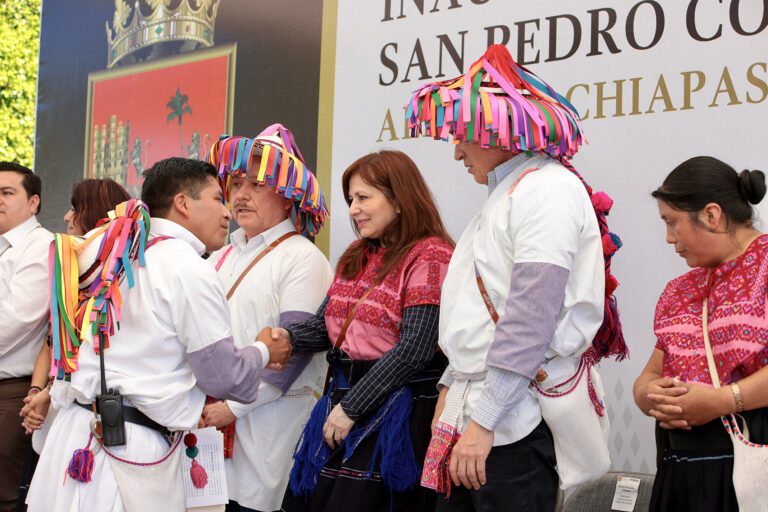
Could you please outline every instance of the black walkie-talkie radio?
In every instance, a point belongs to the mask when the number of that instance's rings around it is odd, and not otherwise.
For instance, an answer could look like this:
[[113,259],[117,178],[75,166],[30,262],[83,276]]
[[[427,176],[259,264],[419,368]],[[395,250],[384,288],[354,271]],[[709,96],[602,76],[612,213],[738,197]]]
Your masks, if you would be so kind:
[[123,405],[122,398],[118,390],[111,389],[107,390],[105,376],[104,353],[105,346],[103,333],[99,333],[100,346],[99,351],[100,364],[101,392],[96,398],[96,407],[101,419],[102,435],[102,441],[104,446],[117,446],[125,444],[125,423],[123,413]]

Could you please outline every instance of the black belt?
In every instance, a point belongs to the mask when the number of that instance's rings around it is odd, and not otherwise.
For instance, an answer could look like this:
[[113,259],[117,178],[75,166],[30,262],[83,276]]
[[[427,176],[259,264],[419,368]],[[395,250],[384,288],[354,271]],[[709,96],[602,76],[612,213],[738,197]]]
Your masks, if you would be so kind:
[[[170,434],[170,432],[167,428],[153,420],[136,408],[123,404],[122,410],[124,420],[128,422],[155,430],[163,436],[167,438]],[[93,411],[93,404],[85,404],[75,401],[75,404],[89,411]]]
[[689,430],[674,429],[672,430],[664,430],[657,426],[657,428],[664,439],[663,443],[664,447],[677,451],[721,450],[727,450],[732,449],[732,442],[723,425],[719,417],[716,419],[703,425],[693,427]]
[[[365,375],[379,360],[358,360],[350,358],[348,354],[338,348],[332,348],[326,355],[326,359],[330,365],[339,369],[344,375],[351,387],[362,379]],[[419,382],[425,380],[439,380],[441,377],[447,365],[447,357],[440,352],[436,352],[429,364],[408,382]]]

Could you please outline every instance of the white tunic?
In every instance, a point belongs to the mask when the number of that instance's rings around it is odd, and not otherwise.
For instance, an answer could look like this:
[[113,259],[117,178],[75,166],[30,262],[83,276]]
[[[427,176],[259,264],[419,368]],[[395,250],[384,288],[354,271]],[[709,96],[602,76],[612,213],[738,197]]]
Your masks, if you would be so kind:
[[[123,302],[121,327],[110,340],[110,347],[105,352],[106,379],[108,387],[118,389],[126,401],[157,422],[173,430],[185,430],[196,428],[206,397],[196,385],[196,379],[187,361],[187,353],[197,351],[231,335],[230,321],[223,287],[214,271],[200,256],[204,249],[202,242],[181,226],[165,219],[151,218],[150,237],[165,235],[174,238],[162,241],[147,250],[145,267],[133,266],[135,285],[130,289],[126,279],[120,286]],[[48,435],[27,498],[28,510],[50,512],[75,510],[120,511],[123,507],[107,456],[92,443],[95,459],[92,481],[83,485],[64,475],[74,450],[86,447],[89,436],[89,421],[94,415],[71,402],[75,399],[82,403],[90,403],[100,391],[99,360],[92,347],[86,343],[79,352],[79,370],[72,374],[71,384],[59,380],[51,390],[52,405],[59,410]],[[126,445],[109,449],[118,456],[137,462],[152,462],[162,458],[169,446],[156,431],[126,422]]]
[[[285,394],[271,384],[261,381],[258,400],[250,405],[227,401],[236,418],[233,457],[226,461],[227,482],[230,499],[247,508],[268,511],[279,509],[287,484],[292,461],[292,454],[302,429],[322,389],[327,368],[325,353],[316,355]],[[329,262],[316,246],[302,236],[295,235],[285,240],[253,267],[244,278],[230,299],[233,333],[237,348],[251,345],[263,327],[281,325],[281,318],[307,317],[314,314],[325,296],[333,277]],[[231,245],[210,255],[209,262],[215,265],[226,255],[219,269],[219,275],[227,291],[256,256],[282,235],[295,230],[292,221],[288,219],[246,242],[244,230],[239,229],[231,235]]]
[[[554,337],[547,351],[545,368],[554,382],[574,371],[578,361],[577,356],[587,349],[602,322],[604,299],[604,275],[601,239],[593,207],[582,183],[568,170],[549,157],[537,156],[526,160],[500,182],[479,213],[470,221],[455,249],[442,290],[439,343],[453,370],[465,374],[477,374],[487,370],[486,357],[494,338],[495,325],[480,294],[475,272],[476,265],[495,308],[503,318],[510,288],[512,269],[517,262],[537,262],[557,265],[569,271],[564,300]],[[540,406],[532,393],[526,393],[506,415],[495,429],[494,446],[505,445],[520,440],[533,430],[541,420]],[[476,376],[469,382],[464,399],[463,429],[468,425],[483,388],[485,378]],[[535,167],[539,169],[526,175],[510,194],[510,188],[524,170]]]

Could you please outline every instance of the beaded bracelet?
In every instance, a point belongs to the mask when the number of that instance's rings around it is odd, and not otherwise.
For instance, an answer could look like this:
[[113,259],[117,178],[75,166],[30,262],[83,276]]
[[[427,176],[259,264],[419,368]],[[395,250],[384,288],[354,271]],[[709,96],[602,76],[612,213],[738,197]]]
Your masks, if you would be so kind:
[[42,390],[43,389],[38,386],[31,386],[27,393],[27,396],[33,396],[41,392]]

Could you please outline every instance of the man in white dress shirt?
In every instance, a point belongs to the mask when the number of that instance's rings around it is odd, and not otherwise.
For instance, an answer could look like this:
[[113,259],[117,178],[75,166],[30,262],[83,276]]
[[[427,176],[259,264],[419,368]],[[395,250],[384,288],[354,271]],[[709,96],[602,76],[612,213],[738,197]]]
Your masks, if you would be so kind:
[[[284,153],[289,153],[291,164],[284,169],[286,190],[292,188],[303,164],[299,153],[291,149],[292,133],[276,124],[253,139],[238,137],[221,138],[208,160],[220,169],[223,188],[228,193],[232,213],[239,227],[230,237],[231,244],[212,254],[209,261],[217,270],[226,290],[231,291],[229,301],[235,345],[240,348],[248,345],[265,326],[283,326],[307,319],[317,310],[325,296],[333,277],[329,262],[316,246],[298,233],[290,214],[310,213],[312,229],[322,227],[323,215],[313,215],[309,193],[317,184],[314,176],[307,172],[308,181],[290,197],[269,182],[281,183],[279,172],[265,173],[260,181],[258,174],[266,148],[281,161]],[[283,372],[264,371],[257,401],[242,405],[230,400],[206,406],[203,417],[207,426],[223,427],[234,423],[234,439],[231,454],[226,463],[227,483],[230,499],[228,511],[271,511],[279,509],[288,480],[294,447],[322,388],[327,365],[323,354],[294,355]],[[229,165],[227,147],[247,144],[251,147],[250,156],[234,169]],[[322,205],[322,192],[315,201]]]
[[[145,267],[132,262],[134,285],[130,288],[126,278],[120,285],[122,302],[120,326],[104,353],[107,387],[120,391],[124,406],[126,444],[109,448],[117,457],[142,464],[162,459],[169,447],[161,432],[195,429],[207,395],[252,403],[258,396],[259,378],[268,362],[285,364],[291,349],[266,340],[241,349],[234,346],[225,292],[215,272],[200,255],[220,248],[225,241],[230,215],[223,202],[214,167],[204,162],[173,157],[157,163],[143,174],[142,198],[151,212],[149,238],[166,237],[146,250]],[[126,483],[112,468],[114,463],[90,436],[91,404],[100,390],[99,357],[87,342],[78,353],[79,369],[71,374],[71,383],[57,380],[51,391],[52,404],[59,410],[46,440],[27,500],[30,511],[69,511],[75,509],[122,511],[126,500],[146,497],[148,486],[159,484],[150,467],[138,469]],[[89,447],[94,454],[91,481],[83,484],[64,474],[75,450]],[[181,481],[171,477],[161,492],[167,496],[180,489]],[[153,501],[161,510],[175,510],[166,498],[163,502]]]
[[52,234],[41,227],[35,216],[40,211],[41,195],[41,179],[30,170],[16,163],[0,162],[0,433],[0,512],[15,511],[23,462],[30,440],[20,425],[19,412],[30,385],[30,380],[36,358],[47,333],[48,291],[48,255]]

